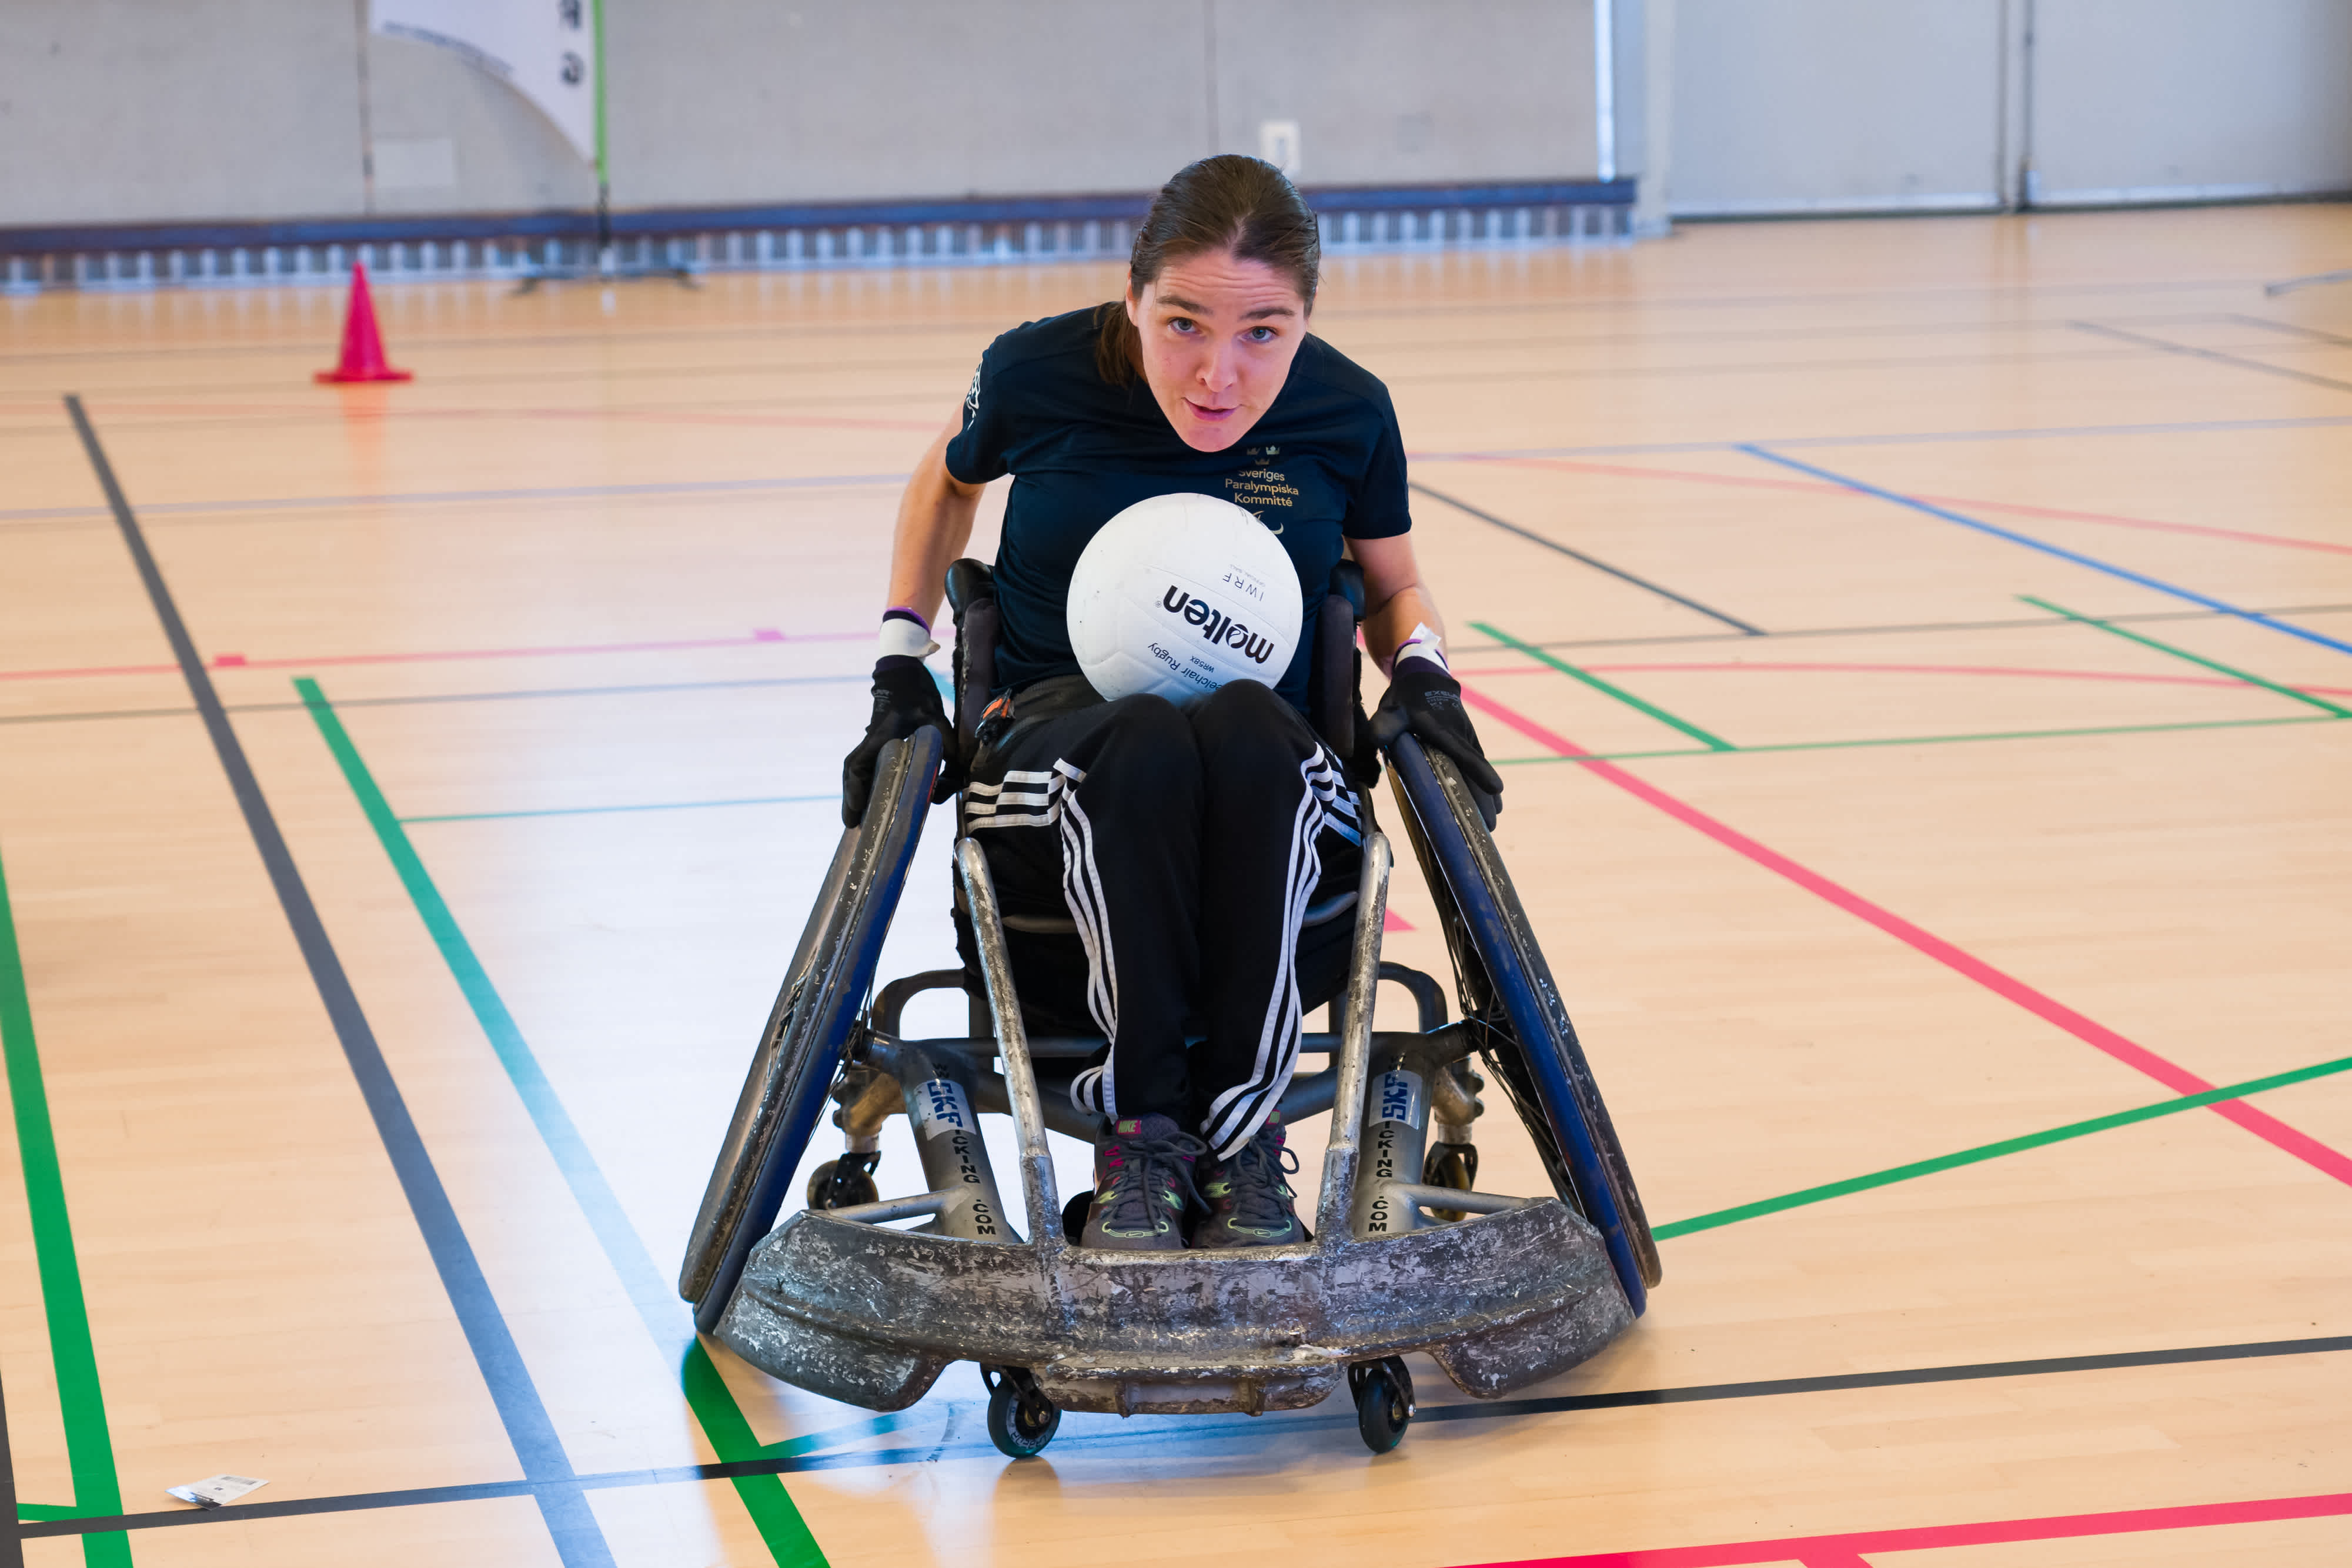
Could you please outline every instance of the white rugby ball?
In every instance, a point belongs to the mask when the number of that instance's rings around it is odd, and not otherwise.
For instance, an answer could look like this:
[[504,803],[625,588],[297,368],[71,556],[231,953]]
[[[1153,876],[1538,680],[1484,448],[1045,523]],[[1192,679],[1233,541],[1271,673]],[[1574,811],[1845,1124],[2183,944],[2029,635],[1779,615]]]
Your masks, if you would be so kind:
[[1150,692],[1185,705],[1237,678],[1276,686],[1294,657],[1302,622],[1302,596],[1295,567],[1276,537],[1243,507],[1196,493],[1174,493],[1149,498],[1122,510],[1103,526],[1082,552],[1070,582],[1066,611],[1071,648],[1090,684],[1108,700]]

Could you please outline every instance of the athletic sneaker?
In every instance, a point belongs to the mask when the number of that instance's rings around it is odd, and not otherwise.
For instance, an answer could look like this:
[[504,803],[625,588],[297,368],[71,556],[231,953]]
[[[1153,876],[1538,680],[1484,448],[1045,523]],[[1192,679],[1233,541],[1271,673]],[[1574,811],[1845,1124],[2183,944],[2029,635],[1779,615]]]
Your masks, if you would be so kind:
[[1209,1158],[1202,1168],[1202,1192],[1213,1213],[1194,1230],[1190,1245],[1196,1249],[1286,1245],[1305,1240],[1307,1232],[1294,1211],[1295,1194],[1283,1177],[1299,1168],[1297,1155],[1286,1148],[1279,1113],[1275,1112],[1252,1139],[1228,1159]]
[[1194,1162],[1206,1149],[1202,1141],[1184,1133],[1172,1118],[1157,1113],[1116,1121],[1097,1139],[1095,1194],[1080,1244],[1085,1247],[1120,1249],[1182,1249],[1183,1222],[1189,1204],[1198,1196],[1193,1177]]

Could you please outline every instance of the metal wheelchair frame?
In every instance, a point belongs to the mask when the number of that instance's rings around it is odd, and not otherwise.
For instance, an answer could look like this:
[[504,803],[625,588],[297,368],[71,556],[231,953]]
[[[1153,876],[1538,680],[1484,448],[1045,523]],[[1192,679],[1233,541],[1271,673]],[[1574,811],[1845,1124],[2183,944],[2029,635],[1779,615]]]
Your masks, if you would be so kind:
[[[1040,1095],[1040,1075],[1099,1051],[1101,1039],[1030,1039],[1015,988],[995,891],[981,845],[961,836],[955,851],[961,915],[970,921],[982,970],[967,1036],[908,1040],[898,1028],[912,995],[971,984],[962,970],[934,971],[889,984],[865,1005],[947,742],[930,728],[884,748],[865,821],[844,834],[764,1032],[698,1220],[679,1286],[702,1327],[772,1376],[877,1411],[912,1405],[952,1360],[977,1360],[991,1388],[990,1433],[1008,1456],[1037,1453],[1066,1409],[1133,1413],[1258,1412],[1318,1404],[1347,1376],[1368,1447],[1392,1448],[1413,1413],[1404,1351],[1426,1351],[1466,1394],[1492,1398],[1583,1361],[1632,1323],[1660,1274],[1638,1196],[1567,1014],[1470,793],[1451,762],[1403,737],[1387,759],[1406,830],[1440,909],[1464,1015],[1450,1024],[1437,981],[1379,957],[1392,854],[1368,815],[1349,970],[1335,1033],[1307,1037],[1332,1065],[1293,1082],[1282,1103],[1287,1120],[1329,1108],[1333,1117],[1310,1239],[1297,1246],[1155,1253],[1100,1251],[1072,1245],[1082,1214],[1063,1214],[1045,1135],[1050,1126],[1085,1138],[1093,1130],[1062,1095]],[[1523,1199],[1475,1191],[1475,1053],[1498,1075],[1541,1154],[1556,1195]],[[958,728],[966,737],[987,690],[994,605],[978,563],[959,562],[950,582],[958,614]],[[871,1180],[881,1123],[897,1113],[910,1118],[926,1182],[921,1194],[878,1201]],[[811,1207],[768,1233],[829,1095],[849,1149],[812,1184]],[[1328,712],[1343,655],[1352,700],[1358,595],[1333,594],[1319,617],[1317,666]],[[982,1112],[1010,1112],[1020,1151],[1016,1230],[978,1129]],[[1373,992],[1382,978],[1408,986],[1420,1008],[1418,1031],[1374,1031]]]

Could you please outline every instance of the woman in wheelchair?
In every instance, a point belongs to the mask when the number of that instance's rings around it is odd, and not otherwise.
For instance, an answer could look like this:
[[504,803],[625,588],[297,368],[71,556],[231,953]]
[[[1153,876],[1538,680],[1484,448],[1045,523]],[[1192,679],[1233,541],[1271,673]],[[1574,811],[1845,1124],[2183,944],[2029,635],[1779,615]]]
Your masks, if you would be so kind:
[[1374,755],[1335,756],[1307,720],[1311,636],[1272,687],[1238,680],[1182,709],[1156,695],[1103,701],[1078,670],[1066,626],[1067,585],[1082,550],[1112,516],[1151,495],[1191,490],[1239,503],[1281,538],[1312,614],[1344,553],[1360,563],[1366,587],[1363,643],[1390,680],[1369,733],[1381,746],[1408,731],[1452,758],[1490,807],[1502,786],[1482,752],[1444,657],[1440,617],[1416,576],[1402,436],[1383,383],[1307,331],[1320,267],[1318,222],[1288,179],[1262,161],[1227,154],[1190,164],[1162,188],[1137,233],[1124,299],[1019,326],[990,344],[958,413],[918,463],[898,511],[867,734],[845,762],[845,819],[862,820],[880,747],[929,724],[955,736],[924,659],[947,566],[964,550],[985,484],[1013,474],[994,578],[999,621],[994,690],[961,770],[952,754],[935,799],[963,789],[961,827],[985,846],[1031,1030],[1106,1037],[1108,1051],[1073,1082],[1073,1100],[1103,1119],[1084,1245],[1121,1249],[1268,1246],[1302,1241],[1277,1105],[1296,1066],[1305,1010],[1328,1000],[1343,984],[1362,821],[1358,793],[1377,773]]

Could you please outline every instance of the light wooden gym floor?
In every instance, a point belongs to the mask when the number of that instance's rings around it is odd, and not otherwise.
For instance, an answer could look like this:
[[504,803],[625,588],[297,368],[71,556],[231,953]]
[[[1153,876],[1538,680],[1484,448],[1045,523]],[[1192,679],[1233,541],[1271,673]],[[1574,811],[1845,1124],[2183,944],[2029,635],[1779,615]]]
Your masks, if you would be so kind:
[[[1500,835],[1666,1239],[1649,1315],[1599,1360],[1503,1407],[1470,1406],[1422,1361],[1423,1417],[1394,1455],[1368,1458],[1343,1404],[1261,1419],[1069,1417],[1045,1458],[1012,1465],[989,1447],[969,1365],[908,1413],[878,1419],[783,1388],[692,1336],[668,1283],[750,1050],[835,834],[839,758],[857,734],[895,491],[997,329],[1111,294],[1104,267],[710,277],[703,286],[385,287],[384,329],[413,385],[323,388],[342,300],[328,291],[59,295],[0,302],[0,1014],[13,1109],[0,1169],[0,1385],[27,1563],[179,1565],[1380,1563],[1429,1568],[1528,1560],[1989,1568],[2352,1562],[2352,286],[2264,297],[2262,283],[2347,265],[2352,209],[2297,208],[1694,228],[1629,250],[1372,258],[1331,266],[1318,326],[1393,388],[1413,457],[1417,541],[1509,795]],[[239,795],[61,398],[78,392],[251,770]],[[949,954],[943,816],[934,819],[884,972],[935,967]],[[1415,873],[1403,871],[1391,955],[1443,970]],[[268,1479],[247,1502],[198,1517],[162,1489],[224,1470]],[[1539,1186],[1508,1113],[1485,1122],[1487,1186]]]

